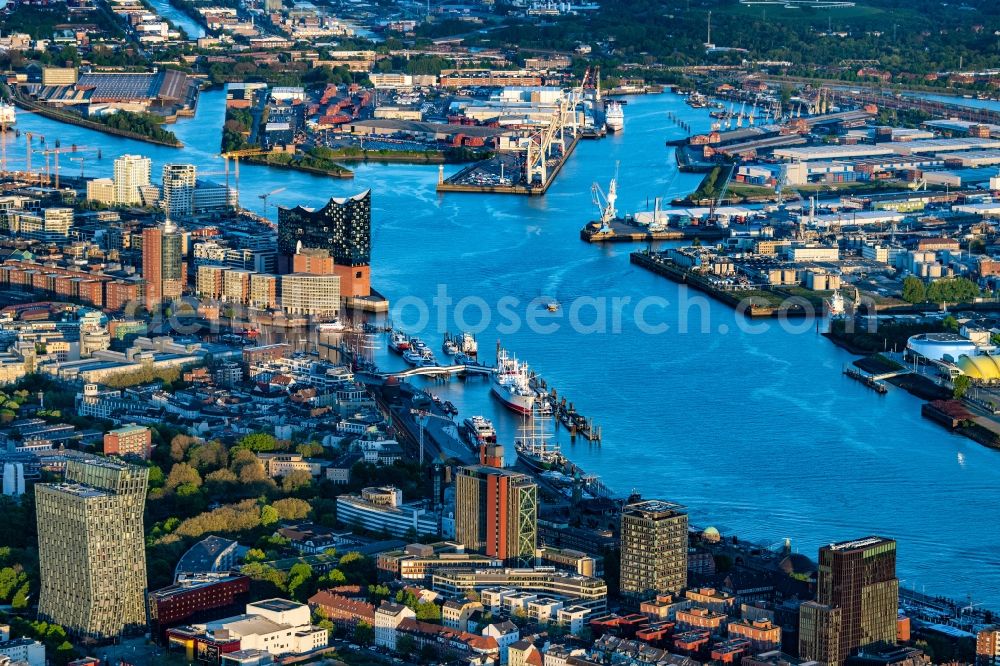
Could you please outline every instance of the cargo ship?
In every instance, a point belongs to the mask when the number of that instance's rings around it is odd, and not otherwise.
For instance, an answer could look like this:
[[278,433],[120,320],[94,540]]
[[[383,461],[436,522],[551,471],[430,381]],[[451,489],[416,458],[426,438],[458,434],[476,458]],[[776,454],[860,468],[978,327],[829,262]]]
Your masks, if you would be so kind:
[[531,414],[537,397],[529,382],[528,365],[518,361],[503,348],[498,346],[497,353],[497,365],[491,376],[491,391],[506,407],[518,413],[527,415]]

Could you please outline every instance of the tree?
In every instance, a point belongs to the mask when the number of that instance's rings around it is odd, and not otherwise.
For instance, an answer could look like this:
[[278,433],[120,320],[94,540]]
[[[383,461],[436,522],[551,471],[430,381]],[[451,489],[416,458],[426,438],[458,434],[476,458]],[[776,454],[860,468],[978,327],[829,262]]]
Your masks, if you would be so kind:
[[374,640],[374,630],[371,625],[364,621],[360,621],[356,627],[354,633],[354,640],[357,644],[366,646],[371,644]]
[[255,452],[269,452],[274,451],[277,446],[277,441],[275,437],[267,433],[253,433],[243,437],[236,446],[236,448],[243,448]]
[[303,500],[295,498],[284,498],[273,503],[273,507],[277,510],[280,518],[284,520],[296,520],[306,518],[309,514],[311,510],[309,503]]
[[261,526],[268,526],[277,523],[280,518],[280,516],[276,508],[270,505],[264,505],[261,509],[260,520]]
[[914,276],[907,276],[903,282],[902,299],[910,303],[920,303],[926,301],[926,289],[923,281]]
[[292,470],[286,474],[282,479],[282,490],[287,493],[292,493],[302,488],[307,487],[312,483],[312,476],[307,470]]
[[30,586],[28,582],[25,582],[17,591],[13,597],[11,605],[14,610],[25,610],[28,606],[28,602]]
[[971,381],[969,377],[963,374],[956,377],[953,383],[953,394],[956,399],[960,399],[964,397],[968,391],[971,385]]
[[172,467],[169,475],[166,481],[165,488],[169,491],[173,491],[182,485],[190,485],[199,488],[202,484],[202,480],[198,471],[186,463],[177,463]]
[[194,438],[183,434],[178,434],[171,439],[170,444],[170,457],[175,462],[180,462],[184,460],[188,450],[198,441]]
[[411,636],[407,634],[404,634],[397,639],[397,652],[404,657],[409,657],[415,652],[417,647],[416,640]]
[[939,304],[971,302],[981,294],[977,284],[966,278],[955,277],[953,278],[942,278],[931,283],[927,290],[927,300]]

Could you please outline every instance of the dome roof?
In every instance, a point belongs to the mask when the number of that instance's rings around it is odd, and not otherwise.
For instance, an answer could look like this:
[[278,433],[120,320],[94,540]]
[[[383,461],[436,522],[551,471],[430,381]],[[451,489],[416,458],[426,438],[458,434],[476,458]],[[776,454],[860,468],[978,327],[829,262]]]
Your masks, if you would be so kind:
[[958,360],[958,366],[962,373],[973,379],[984,381],[1000,380],[1000,361],[992,355],[961,355]]
[[718,529],[714,527],[710,526],[705,529],[702,533],[702,537],[705,541],[712,542],[719,542],[721,539],[721,535]]

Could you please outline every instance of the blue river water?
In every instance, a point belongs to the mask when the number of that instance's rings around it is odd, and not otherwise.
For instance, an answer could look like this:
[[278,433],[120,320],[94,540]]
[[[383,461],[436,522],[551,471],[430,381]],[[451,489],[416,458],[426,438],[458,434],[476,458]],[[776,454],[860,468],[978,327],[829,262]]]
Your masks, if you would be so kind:
[[[394,302],[394,323],[423,336],[437,351],[443,330],[456,330],[450,312],[440,328],[431,298],[441,289],[463,306],[467,327],[480,322],[480,303],[490,310],[490,322],[478,333],[483,358],[492,361],[492,348],[498,337],[603,429],[603,444],[571,443],[559,432],[564,452],[621,494],[636,491],[686,504],[693,522],[771,545],[789,537],[795,550],[814,557],[820,544],[876,533],[899,540],[899,575],[905,587],[1000,606],[1000,453],[951,434],[920,417],[920,401],[895,388],[883,397],[841,375],[853,358],[818,335],[812,322],[793,332],[771,322],[754,332],[728,307],[698,297],[629,263],[629,246],[591,247],[578,239],[578,230],[597,213],[589,192],[593,181],[603,186],[619,168],[619,209],[644,210],[650,197],[673,197],[694,189],[700,176],[678,173],[664,140],[682,135],[667,116],[672,110],[699,132],[711,123],[706,110],[692,110],[678,97],[669,94],[628,99],[625,132],[600,141],[581,142],[545,198],[435,193],[436,166],[359,164],[353,182],[261,167],[241,167],[241,204],[274,217],[274,205],[322,205],[327,198],[373,189],[373,283]],[[146,154],[154,160],[154,174],[169,161],[195,163],[203,173],[222,170],[219,145],[225,94],[215,91],[202,95],[196,117],[172,126],[187,147],[177,150],[116,138],[22,113],[17,127],[69,144],[103,148],[103,160],[85,162],[87,176],[111,175],[113,156],[124,153]],[[461,419],[477,412],[495,420],[503,442],[511,443],[519,423],[491,398],[481,380],[433,387],[461,409]],[[538,326],[504,327],[513,312],[523,321],[543,309],[525,305],[538,298],[560,301],[554,332],[537,332]],[[23,159],[24,133],[7,149],[10,160]],[[382,346],[376,356],[387,367],[402,367]],[[285,187],[271,198],[266,212],[259,194]],[[429,324],[420,328],[421,300],[427,303]],[[519,302],[501,310],[505,295]]]

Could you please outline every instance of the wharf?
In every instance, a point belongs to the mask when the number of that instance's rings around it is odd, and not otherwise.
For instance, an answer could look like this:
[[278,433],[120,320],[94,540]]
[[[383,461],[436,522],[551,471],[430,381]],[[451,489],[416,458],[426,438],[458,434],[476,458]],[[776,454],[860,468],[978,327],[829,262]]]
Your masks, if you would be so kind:
[[818,314],[811,309],[806,309],[799,303],[794,302],[787,306],[784,305],[785,297],[775,290],[730,291],[717,288],[711,281],[695,273],[684,270],[669,260],[657,258],[656,253],[642,252],[631,252],[630,262],[679,283],[688,285],[692,288],[702,292],[736,309],[738,313],[751,317],[798,317]]
[[568,429],[570,433],[571,441],[575,441],[578,434],[589,441],[600,442],[602,438],[602,434],[600,426],[595,425],[593,419],[589,419],[577,412],[572,402],[568,402],[565,396],[560,398],[556,389],[548,386],[545,380],[533,372],[529,378],[529,385],[539,395],[539,399],[545,410],[543,418],[553,417],[557,423]]
[[682,240],[717,240],[727,237],[727,231],[716,227],[690,227],[683,229],[674,227],[654,231],[650,231],[648,226],[637,224],[624,219],[612,221],[602,232],[602,225],[598,222],[591,222],[580,231],[581,240],[591,243],[618,242],[640,242]]
[[543,196],[552,184],[575,149],[580,137],[575,135],[564,152],[549,169],[546,182],[536,185],[521,183],[506,185],[498,183],[478,184],[474,182],[462,182],[469,180],[476,172],[492,170],[490,163],[494,158],[477,163],[462,170],[446,179],[441,180],[436,187],[436,192],[451,192],[497,194],[510,194],[528,196]]

